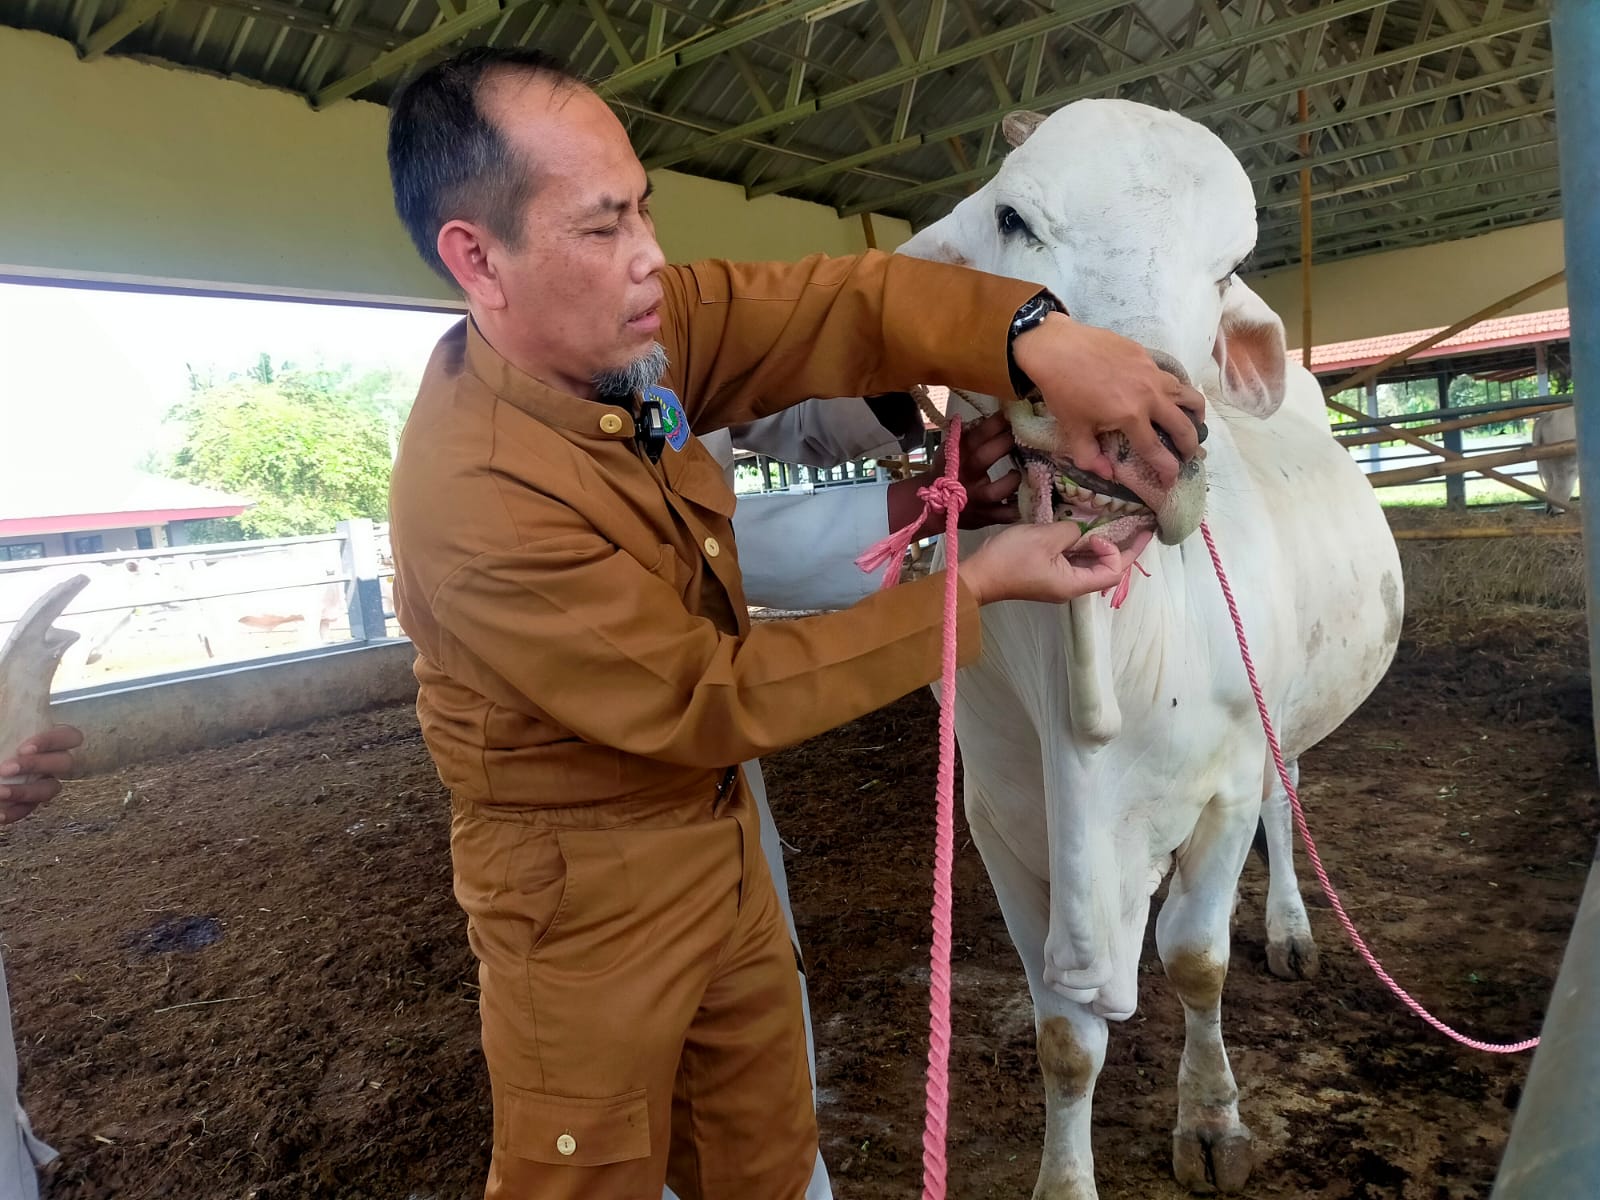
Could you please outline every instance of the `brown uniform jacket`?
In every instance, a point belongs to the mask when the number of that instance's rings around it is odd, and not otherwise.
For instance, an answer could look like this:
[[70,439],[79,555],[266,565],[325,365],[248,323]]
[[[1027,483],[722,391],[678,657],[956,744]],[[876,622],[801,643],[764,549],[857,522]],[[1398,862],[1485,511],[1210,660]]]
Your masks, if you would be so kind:
[[[931,578],[873,596],[843,613],[750,626],[729,522],[736,503],[717,464],[694,438],[653,465],[637,448],[630,411],[556,391],[505,362],[468,320],[443,337],[430,362],[402,440],[392,482],[391,513],[398,619],[416,645],[421,727],[444,782],[459,799],[490,806],[543,807],[709,794],[728,766],[815,736],[930,682],[938,676],[942,585]],[[997,395],[1010,390],[1005,334],[1009,319],[1038,286],[874,251],[860,257],[751,265],[708,262],[665,270],[662,339],[672,363],[667,377],[696,431],[744,422],[815,396],[851,396],[937,382]],[[977,657],[977,605],[963,588],[959,634],[962,661]]]

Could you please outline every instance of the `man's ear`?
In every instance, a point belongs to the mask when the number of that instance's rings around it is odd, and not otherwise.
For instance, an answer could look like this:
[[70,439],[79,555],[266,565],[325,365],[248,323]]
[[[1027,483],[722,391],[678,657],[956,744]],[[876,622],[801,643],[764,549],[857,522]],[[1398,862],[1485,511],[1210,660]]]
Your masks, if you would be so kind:
[[436,248],[440,258],[471,304],[482,310],[497,310],[506,307],[507,302],[496,264],[494,251],[499,244],[479,226],[456,218],[448,222],[440,229],[436,242]]

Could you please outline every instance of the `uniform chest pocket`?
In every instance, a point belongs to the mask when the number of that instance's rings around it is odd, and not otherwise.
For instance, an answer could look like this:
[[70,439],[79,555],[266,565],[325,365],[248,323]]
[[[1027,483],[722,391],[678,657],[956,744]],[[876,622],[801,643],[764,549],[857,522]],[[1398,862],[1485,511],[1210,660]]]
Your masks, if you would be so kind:
[[668,481],[675,492],[693,505],[726,518],[731,518],[735,510],[735,496],[722,469],[697,439],[692,439],[668,467]]
[[661,544],[656,563],[648,567],[651,573],[673,588],[680,595],[685,594],[691,577],[692,568],[680,556],[671,544]]

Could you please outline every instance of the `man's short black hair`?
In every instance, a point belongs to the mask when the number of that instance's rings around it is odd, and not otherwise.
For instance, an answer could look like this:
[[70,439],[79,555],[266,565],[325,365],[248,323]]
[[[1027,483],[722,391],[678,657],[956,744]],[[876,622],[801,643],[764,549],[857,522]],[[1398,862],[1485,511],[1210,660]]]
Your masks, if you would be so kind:
[[388,158],[396,211],[423,260],[450,283],[455,281],[437,253],[438,232],[449,220],[466,219],[482,225],[514,249],[521,242],[521,214],[533,187],[535,166],[511,148],[501,131],[483,113],[478,101],[484,84],[491,76],[506,74],[543,78],[559,88],[587,86],[560,59],[540,51],[514,48],[474,47],[429,67],[392,100],[388,136]]

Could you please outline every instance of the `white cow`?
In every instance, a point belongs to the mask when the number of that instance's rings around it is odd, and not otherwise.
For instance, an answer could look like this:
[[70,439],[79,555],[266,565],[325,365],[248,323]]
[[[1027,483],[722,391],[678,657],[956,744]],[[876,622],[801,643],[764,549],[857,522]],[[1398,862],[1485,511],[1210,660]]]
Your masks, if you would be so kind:
[[[1569,506],[1578,481],[1577,458],[1573,455],[1538,460],[1537,467],[1543,489],[1554,503],[1563,507]],[[1570,407],[1539,415],[1535,422],[1532,433],[1532,443],[1537,446],[1573,440],[1576,436],[1575,410]],[[1553,514],[1560,510],[1553,505],[1547,503],[1546,512]]]
[[1282,323],[1234,274],[1256,242],[1253,192],[1242,168],[1220,140],[1191,120],[1129,102],[1098,100],[1006,119],[1013,151],[991,183],[905,245],[904,252],[1045,283],[1077,318],[1139,340],[1209,396],[1206,451],[1167,492],[1121,438],[1107,447],[1117,464],[1114,482],[1093,478],[1054,453],[1053,425],[1027,404],[1010,406],[1021,451],[1053,479],[1054,516],[1122,513],[1107,532],[1123,545],[1149,543],[1122,607],[1092,595],[1060,607],[1014,601],[984,609],[982,661],[959,676],[957,718],[968,818],[1028,977],[1046,1095],[1046,1134],[1035,1200],[1094,1198],[1089,1104],[1107,1044],[1107,1022],[1128,1019],[1137,1006],[1139,953],[1152,895],[1170,871],[1169,893],[1156,922],[1160,956],[1187,1015],[1172,1163],[1179,1181],[1199,1191],[1240,1189],[1254,1159],[1221,1035],[1220,1008],[1236,884],[1265,803],[1274,840],[1268,926],[1276,966],[1286,972],[1312,953],[1279,791],[1223,600],[1197,526],[1204,512],[1228,568],[1284,751],[1291,761],[1342,722],[1378,682],[1393,656],[1403,616],[1398,554],[1373,493],[1352,458],[1329,437],[1319,389],[1309,373],[1286,364]]

